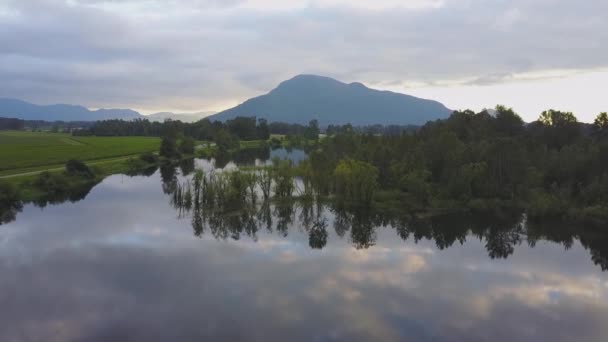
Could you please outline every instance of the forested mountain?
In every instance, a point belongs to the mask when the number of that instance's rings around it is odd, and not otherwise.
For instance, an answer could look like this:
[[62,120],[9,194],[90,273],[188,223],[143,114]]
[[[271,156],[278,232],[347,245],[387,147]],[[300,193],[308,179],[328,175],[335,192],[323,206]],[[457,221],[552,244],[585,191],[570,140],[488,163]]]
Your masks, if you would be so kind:
[[240,116],[254,116],[265,119],[271,122],[282,122],[306,124],[315,118],[321,125],[340,124],[350,123],[356,126],[379,124],[421,125],[428,121],[447,118],[452,112],[439,102],[417,98],[409,95],[371,89],[360,83],[354,83],[348,84],[326,77],[312,75],[300,75],[282,83],[268,94],[253,98],[235,107],[211,116],[210,119],[223,121]]

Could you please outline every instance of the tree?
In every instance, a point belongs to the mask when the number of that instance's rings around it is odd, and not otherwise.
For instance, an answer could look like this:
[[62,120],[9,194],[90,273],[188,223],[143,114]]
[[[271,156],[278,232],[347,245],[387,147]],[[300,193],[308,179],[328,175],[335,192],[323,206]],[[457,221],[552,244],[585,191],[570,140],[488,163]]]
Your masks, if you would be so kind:
[[604,112],[600,113],[600,115],[599,113],[594,122],[594,128],[598,131],[605,131],[608,127],[608,113]]
[[574,114],[570,112],[566,112],[558,111],[552,109],[542,112],[539,118],[539,121],[548,126],[562,126],[570,124],[577,123],[578,121]]
[[179,156],[179,154],[177,150],[176,139],[173,135],[166,135],[162,137],[159,154],[164,157],[167,158],[171,159]]
[[0,182],[0,224],[7,223],[14,220],[17,214],[22,208],[22,203],[19,199],[19,194],[16,188],[12,184],[5,182]]
[[311,120],[308,126],[305,131],[304,136],[307,139],[312,140],[316,140],[318,139],[319,131],[320,133],[318,122],[317,120]]
[[257,138],[261,140],[268,140],[270,137],[270,132],[267,121],[268,120],[260,118],[258,121],[257,134]]
[[430,197],[430,184],[427,182],[430,178],[431,174],[428,170],[422,169],[417,170],[413,170],[402,177],[399,183],[401,189],[407,192],[413,196],[415,200],[419,201],[422,204],[428,204]]
[[226,123],[229,132],[237,137],[242,140],[256,140],[258,135],[257,132],[256,121],[256,117],[237,117],[231,120],[227,120]]
[[195,141],[193,138],[189,137],[185,137],[181,139],[179,147],[179,152],[183,154],[190,154],[188,155],[194,154],[195,150]]
[[93,178],[94,176],[93,172],[92,171],[86,164],[79,160],[70,160],[66,163],[65,167],[67,174],[71,176],[81,176],[87,178]]
[[373,198],[374,193],[378,186],[378,169],[374,166],[368,163],[361,161],[349,159],[344,159],[339,162],[334,171],[336,193],[345,199],[350,201],[354,201],[363,204],[370,204]]
[[221,152],[225,152],[231,149],[238,147],[239,142],[227,131],[223,129],[221,129],[217,131],[215,135],[214,140],[218,148]]
[[506,135],[511,136],[516,135],[522,132],[524,127],[524,122],[520,116],[514,112],[512,108],[508,108],[502,105],[497,105],[495,109],[496,111],[496,115],[495,126],[498,133],[502,135]]

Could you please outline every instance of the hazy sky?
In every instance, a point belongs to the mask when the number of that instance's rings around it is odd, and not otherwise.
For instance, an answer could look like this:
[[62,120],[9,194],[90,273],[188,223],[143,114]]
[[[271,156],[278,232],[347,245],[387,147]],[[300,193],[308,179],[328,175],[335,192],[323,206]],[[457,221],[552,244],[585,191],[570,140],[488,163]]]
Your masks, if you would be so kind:
[[527,120],[535,119],[542,110],[552,108],[574,111],[581,121],[591,121],[599,111],[608,111],[608,0],[376,0],[368,1],[346,0],[60,0],[0,0],[0,97],[15,97],[38,103],[73,103],[93,107],[127,107],[149,112],[168,110],[177,111],[221,110],[272,89],[281,81],[301,73],[322,74],[347,82],[360,81],[371,87],[386,89],[439,100],[452,109],[493,107],[497,102],[511,106]]

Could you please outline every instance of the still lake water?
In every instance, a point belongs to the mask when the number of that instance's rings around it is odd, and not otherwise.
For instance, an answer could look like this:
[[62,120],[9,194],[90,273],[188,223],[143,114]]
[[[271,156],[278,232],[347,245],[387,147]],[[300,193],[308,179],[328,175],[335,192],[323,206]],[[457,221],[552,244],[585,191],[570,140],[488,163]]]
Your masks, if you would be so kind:
[[[324,221],[322,237],[296,204],[289,212],[270,210],[272,223],[246,227],[232,226],[193,228],[191,215],[174,209],[159,170],[150,176],[110,176],[91,190],[84,200],[39,208],[28,203],[14,221],[0,226],[0,341],[242,341],[608,341],[608,273],[603,271],[608,265],[608,239],[565,231],[529,231],[525,221],[508,224],[463,222],[455,218],[414,226],[360,217],[321,206],[313,216]],[[197,167],[210,168],[211,162],[197,160]]]

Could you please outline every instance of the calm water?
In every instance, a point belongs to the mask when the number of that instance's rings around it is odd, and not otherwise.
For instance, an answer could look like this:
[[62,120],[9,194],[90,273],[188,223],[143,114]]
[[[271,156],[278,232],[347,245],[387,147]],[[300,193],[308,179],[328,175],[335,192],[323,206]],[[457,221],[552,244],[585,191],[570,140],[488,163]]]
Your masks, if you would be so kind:
[[[577,233],[576,229],[533,229],[519,219],[453,218],[415,223],[370,214],[350,213],[323,206],[275,208],[246,217],[228,218],[209,224],[193,224],[192,214],[176,209],[169,199],[166,169],[163,182],[160,170],[148,177],[111,176],[92,189],[84,200],[39,208],[28,204],[14,221],[0,226],[0,341],[199,341],[203,340],[346,341],[604,341],[608,340],[608,273],[601,271],[608,266],[608,238]],[[209,162],[197,160],[196,167],[212,167]]]

